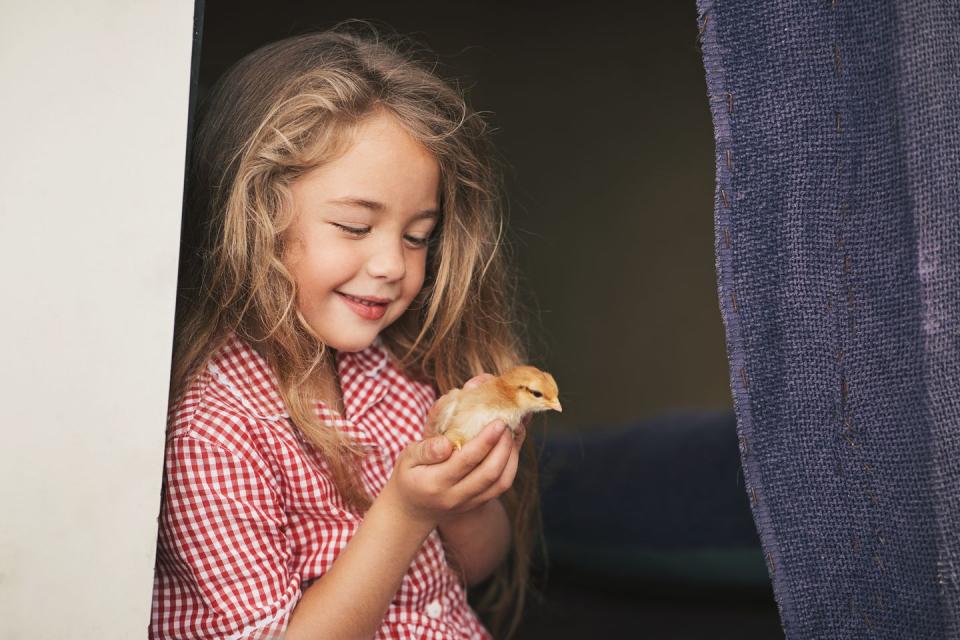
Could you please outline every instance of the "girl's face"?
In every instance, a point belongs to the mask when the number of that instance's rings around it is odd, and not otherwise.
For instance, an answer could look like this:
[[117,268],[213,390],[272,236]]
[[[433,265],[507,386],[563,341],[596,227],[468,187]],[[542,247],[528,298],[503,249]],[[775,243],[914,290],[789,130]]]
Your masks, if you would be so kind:
[[402,129],[392,116],[381,112],[368,118],[358,129],[352,145],[342,156],[306,173],[291,184],[295,220],[287,232],[287,248],[283,261],[298,282],[298,308],[311,327],[327,345],[339,351],[358,351],[367,347],[380,332],[403,314],[423,285],[427,253],[426,242],[438,221],[439,164],[429,151]]

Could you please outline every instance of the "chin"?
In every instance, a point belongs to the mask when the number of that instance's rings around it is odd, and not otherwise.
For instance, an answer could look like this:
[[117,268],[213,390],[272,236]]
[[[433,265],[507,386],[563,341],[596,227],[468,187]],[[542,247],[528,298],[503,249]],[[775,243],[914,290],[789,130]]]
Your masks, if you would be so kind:
[[374,334],[368,337],[342,337],[339,339],[335,338],[324,342],[330,347],[339,352],[358,352],[363,350],[370,346],[375,339],[377,334]]

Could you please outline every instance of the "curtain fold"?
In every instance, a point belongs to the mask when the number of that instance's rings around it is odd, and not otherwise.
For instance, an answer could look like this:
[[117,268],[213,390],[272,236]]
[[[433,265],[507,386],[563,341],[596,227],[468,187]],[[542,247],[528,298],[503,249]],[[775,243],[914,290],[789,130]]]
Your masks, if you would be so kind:
[[726,334],[730,373],[746,487],[787,638],[960,638],[960,150],[960,3],[911,0],[897,2],[698,0],[698,19],[716,147],[715,247],[719,298]]

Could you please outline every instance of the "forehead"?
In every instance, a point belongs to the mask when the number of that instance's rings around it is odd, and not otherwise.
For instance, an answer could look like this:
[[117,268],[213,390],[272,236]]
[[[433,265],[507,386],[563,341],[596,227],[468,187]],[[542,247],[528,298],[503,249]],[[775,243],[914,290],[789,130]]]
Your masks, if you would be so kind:
[[341,155],[301,176],[292,186],[295,195],[347,208],[360,206],[377,211],[423,211],[437,208],[440,182],[440,166],[431,152],[405,130],[392,115],[380,113],[369,117],[358,125],[350,143]]

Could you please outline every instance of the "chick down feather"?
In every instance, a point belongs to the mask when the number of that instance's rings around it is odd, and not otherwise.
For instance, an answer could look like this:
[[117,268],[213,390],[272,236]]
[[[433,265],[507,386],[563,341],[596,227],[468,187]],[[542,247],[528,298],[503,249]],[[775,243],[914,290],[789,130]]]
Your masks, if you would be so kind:
[[527,414],[549,410],[563,411],[559,402],[556,382],[550,374],[531,366],[523,365],[511,369],[500,376],[496,376],[468,389],[453,389],[438,399],[427,416],[426,433],[444,434],[458,449],[467,441],[479,434],[485,426],[496,420],[503,420],[511,431],[515,432]]

